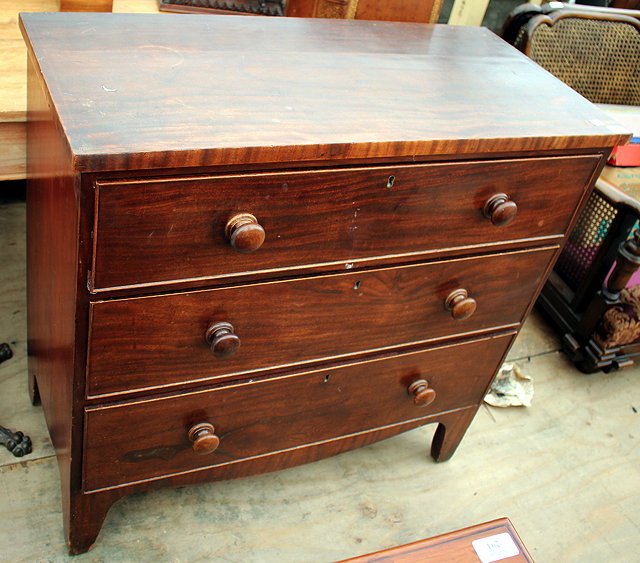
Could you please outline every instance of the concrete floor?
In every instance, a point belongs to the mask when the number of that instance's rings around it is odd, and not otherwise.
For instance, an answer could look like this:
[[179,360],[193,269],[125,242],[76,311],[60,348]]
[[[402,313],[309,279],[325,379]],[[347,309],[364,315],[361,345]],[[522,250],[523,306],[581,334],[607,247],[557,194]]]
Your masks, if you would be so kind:
[[0,201],[0,341],[11,342],[16,357],[0,365],[0,424],[25,431],[34,440],[34,453],[19,460],[0,447],[0,561],[145,561],[294,562],[328,562],[405,543],[504,516],[511,519],[534,558],[541,562],[640,562],[640,447],[640,385],[640,367],[611,374],[581,375],[558,351],[558,342],[538,316],[531,316],[510,355],[535,381],[536,393],[532,408],[481,409],[453,459],[437,465],[426,455],[434,427],[420,428],[371,446],[309,465],[259,477],[135,495],[113,505],[94,549],[86,555],[68,558],[64,545],[57,467],[40,408],[30,407],[26,391],[26,362],[24,201]]

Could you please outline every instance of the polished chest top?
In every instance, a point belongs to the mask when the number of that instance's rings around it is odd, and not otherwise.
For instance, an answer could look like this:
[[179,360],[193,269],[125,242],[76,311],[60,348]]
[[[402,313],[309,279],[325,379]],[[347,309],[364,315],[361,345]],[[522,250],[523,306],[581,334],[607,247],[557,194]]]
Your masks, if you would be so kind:
[[69,143],[75,169],[96,171],[146,168],[233,165],[363,159],[412,159],[439,156],[591,147],[609,145],[619,132],[610,128],[611,119],[596,111],[586,100],[568,92],[568,88],[486,29],[389,23],[216,16],[208,17],[81,14],[75,15],[31,14],[23,16],[33,54],[46,78],[48,89]]
[[63,507],[70,552],[89,550],[112,503],[127,494],[153,487],[183,485],[272,471],[337,454],[428,423],[438,423],[430,452],[440,462],[452,456],[530,308],[610,148],[627,137],[608,117],[486,30],[412,24],[235,17],[26,14],[21,22],[29,50],[29,378],[34,398],[39,392],[61,466]]

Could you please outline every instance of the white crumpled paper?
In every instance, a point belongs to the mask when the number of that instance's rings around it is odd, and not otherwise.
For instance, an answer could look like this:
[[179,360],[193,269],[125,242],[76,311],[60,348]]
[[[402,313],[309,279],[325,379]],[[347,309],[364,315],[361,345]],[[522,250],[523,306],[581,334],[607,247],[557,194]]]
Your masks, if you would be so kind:
[[530,407],[534,392],[533,381],[531,377],[522,373],[521,369],[515,364],[509,364],[505,363],[500,369],[496,377],[484,399],[487,404],[497,407],[523,406]]

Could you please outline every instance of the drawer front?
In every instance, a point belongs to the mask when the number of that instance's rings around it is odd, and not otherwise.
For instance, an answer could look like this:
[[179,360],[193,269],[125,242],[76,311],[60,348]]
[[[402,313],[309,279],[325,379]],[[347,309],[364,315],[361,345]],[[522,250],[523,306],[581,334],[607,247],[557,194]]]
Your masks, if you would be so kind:
[[[99,182],[92,286],[94,290],[193,279],[261,273],[280,269],[299,268],[455,248],[563,234],[600,158],[585,156],[350,169],[123,182]],[[507,195],[518,207],[516,218],[507,226],[496,226],[482,213],[488,200],[500,192]],[[251,247],[260,243],[257,232],[261,226],[266,236],[260,248],[248,254],[236,251],[227,236],[229,220],[243,213],[252,214],[260,227],[249,224],[233,230],[234,245]]]
[[[243,374],[408,344],[417,344],[447,336],[468,334],[494,327],[519,324],[555,251],[555,247],[487,256],[375,270],[168,295],[96,302],[91,309],[88,373],[88,396],[98,396],[216,378],[235,378]],[[456,290],[465,290],[478,306],[469,318],[456,320],[444,304]],[[231,323],[235,336],[219,332],[213,348],[217,356],[230,351],[227,344],[239,341],[240,347],[233,355],[223,358],[214,356],[205,338],[209,328],[220,323]],[[469,304],[461,298],[454,312],[458,315]]]
[[[85,490],[92,490],[236,461],[424,417],[456,408],[479,403],[513,336],[509,334],[472,342],[395,356],[284,377],[231,385],[215,389],[156,399],[87,409],[85,429]],[[188,437],[189,430],[195,425],[204,422],[212,424],[220,441],[217,451],[205,455],[196,454]],[[408,390],[410,384],[420,379],[426,380],[436,396],[431,404],[417,406]]]

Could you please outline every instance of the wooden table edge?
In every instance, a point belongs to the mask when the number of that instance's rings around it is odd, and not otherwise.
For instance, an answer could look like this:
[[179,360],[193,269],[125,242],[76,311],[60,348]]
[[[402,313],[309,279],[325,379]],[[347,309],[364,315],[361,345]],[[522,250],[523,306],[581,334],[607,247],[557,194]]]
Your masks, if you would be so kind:
[[[518,533],[508,518],[505,517],[465,528],[407,544],[380,551],[343,560],[337,563],[357,563],[392,562],[402,563],[405,559],[409,563],[409,557],[419,551],[424,551],[425,559],[420,560],[428,562],[426,550],[436,546],[463,540],[473,535],[486,532],[487,536],[491,533],[497,534],[507,532],[512,538],[520,551],[520,557],[516,556],[495,561],[524,561],[533,563],[533,559],[524,545]],[[479,557],[475,561],[481,562]],[[463,559],[458,562],[463,563]]]

